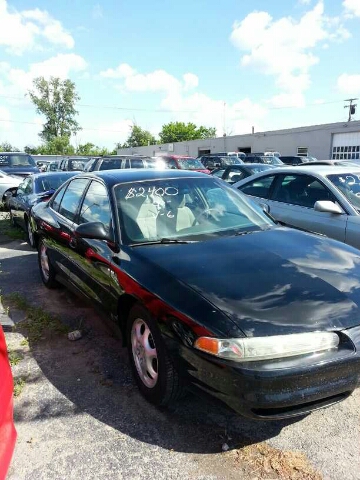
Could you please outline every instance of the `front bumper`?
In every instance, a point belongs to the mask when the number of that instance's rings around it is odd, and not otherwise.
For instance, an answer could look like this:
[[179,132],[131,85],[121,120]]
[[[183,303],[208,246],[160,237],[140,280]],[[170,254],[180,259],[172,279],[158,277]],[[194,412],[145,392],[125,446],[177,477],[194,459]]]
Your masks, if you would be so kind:
[[360,385],[360,326],[345,331],[340,334],[342,338],[340,347],[337,352],[325,352],[309,357],[300,357],[269,362],[247,362],[242,364],[219,359],[190,348],[181,348],[179,360],[182,372],[185,367],[192,384],[226,404],[230,408],[247,417],[259,419],[279,419],[302,415],[337,402],[349,396],[354,389]]

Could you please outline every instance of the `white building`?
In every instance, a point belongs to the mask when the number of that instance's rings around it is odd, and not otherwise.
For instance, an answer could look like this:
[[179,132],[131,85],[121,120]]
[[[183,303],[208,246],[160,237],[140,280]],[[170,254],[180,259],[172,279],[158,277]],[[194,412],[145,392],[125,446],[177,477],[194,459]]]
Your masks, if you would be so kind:
[[169,144],[151,145],[142,147],[119,149],[117,154],[139,154],[153,156],[164,154],[197,156],[208,153],[236,151],[241,151],[246,153],[272,151],[278,151],[283,155],[310,155],[320,159],[360,159],[360,121],[351,121],[287,129],[274,131],[258,132],[250,134],[229,136]]

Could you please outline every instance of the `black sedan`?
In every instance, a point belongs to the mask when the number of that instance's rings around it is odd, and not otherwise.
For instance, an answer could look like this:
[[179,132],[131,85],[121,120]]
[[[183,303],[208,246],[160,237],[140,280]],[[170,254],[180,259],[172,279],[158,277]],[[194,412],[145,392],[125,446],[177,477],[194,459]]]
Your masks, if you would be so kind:
[[60,283],[90,300],[122,329],[134,375],[141,393],[155,405],[167,405],[176,399],[184,387],[191,387],[215,397],[239,413],[252,418],[271,419],[300,415],[346,398],[360,384],[360,258],[358,250],[330,239],[278,226],[244,196],[221,180],[200,173],[176,170],[162,171],[144,170],[106,171],[79,175],[62,186],[48,202],[35,205],[32,214],[37,244],[40,273],[44,285],[52,289]]
[[235,165],[229,166],[225,168],[218,168],[212,171],[211,175],[218,177],[230,184],[235,183],[256,173],[262,172],[275,167],[274,165],[261,163],[247,163],[249,164]]
[[35,246],[34,239],[29,219],[31,210],[34,205],[42,201],[48,201],[57,188],[70,178],[76,174],[76,172],[48,172],[39,174],[32,175],[23,180],[16,189],[14,189],[7,195],[7,203],[10,213],[11,222],[20,226],[24,229],[27,235],[27,240],[31,246]]

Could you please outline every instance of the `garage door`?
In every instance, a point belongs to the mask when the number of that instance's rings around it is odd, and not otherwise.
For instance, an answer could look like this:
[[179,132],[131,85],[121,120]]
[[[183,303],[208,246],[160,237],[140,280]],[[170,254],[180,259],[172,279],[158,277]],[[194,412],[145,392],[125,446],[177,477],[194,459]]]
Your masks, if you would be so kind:
[[357,132],[353,132],[337,134],[333,134],[332,159],[345,160],[360,160],[360,131]]

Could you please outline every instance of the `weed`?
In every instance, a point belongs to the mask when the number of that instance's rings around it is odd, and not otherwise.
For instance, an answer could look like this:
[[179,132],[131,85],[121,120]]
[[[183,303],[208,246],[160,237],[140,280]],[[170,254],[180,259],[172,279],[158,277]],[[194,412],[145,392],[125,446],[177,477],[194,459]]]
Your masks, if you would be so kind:
[[18,397],[21,393],[25,385],[25,381],[23,378],[19,377],[14,379],[14,397]]
[[38,341],[48,334],[60,334],[68,332],[68,328],[56,317],[45,311],[41,308],[30,305],[24,297],[18,293],[13,293],[6,296],[6,300],[14,307],[24,311],[26,314],[26,319],[17,324],[26,330],[29,342],[34,342]]
[[13,239],[25,240],[25,232],[19,228],[12,225],[9,218],[4,218],[0,219],[0,235],[5,235]]
[[25,338],[20,342],[20,346],[24,347],[28,347],[29,345],[28,339],[26,338]]
[[8,355],[9,361],[11,366],[14,366],[18,364],[22,359],[22,358],[17,352],[12,350],[8,350]]

